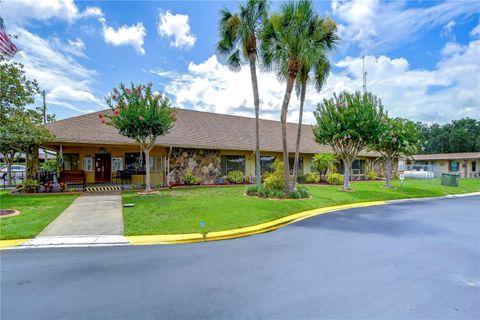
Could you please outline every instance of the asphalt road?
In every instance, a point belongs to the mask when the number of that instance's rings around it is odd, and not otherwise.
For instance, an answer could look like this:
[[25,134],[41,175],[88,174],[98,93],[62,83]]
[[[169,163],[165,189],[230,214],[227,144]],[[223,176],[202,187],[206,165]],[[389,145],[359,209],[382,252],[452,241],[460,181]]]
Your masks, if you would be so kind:
[[184,245],[20,250],[1,252],[1,319],[177,319],[202,318],[231,319],[260,318],[264,319],[399,318],[420,319],[437,318],[480,319],[480,197],[461,198],[424,201],[348,210],[311,218],[270,233],[234,240]]

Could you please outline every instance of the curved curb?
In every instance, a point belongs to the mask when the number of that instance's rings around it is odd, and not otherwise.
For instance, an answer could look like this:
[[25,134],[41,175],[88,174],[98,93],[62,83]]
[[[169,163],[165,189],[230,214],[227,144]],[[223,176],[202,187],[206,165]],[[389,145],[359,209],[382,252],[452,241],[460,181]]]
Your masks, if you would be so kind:
[[333,206],[315,209],[301,212],[268,222],[252,226],[223,231],[209,232],[205,237],[199,233],[164,235],[126,236],[127,240],[133,245],[166,244],[191,243],[209,241],[213,241],[231,239],[272,231],[287,225],[307,218],[335,211],[364,207],[381,205],[386,204],[386,201],[373,201],[367,202]]
[[224,231],[210,232],[204,236],[200,233],[159,235],[125,236],[131,245],[136,245],[172,244],[191,243],[224,240],[238,238],[272,231],[298,221],[319,215],[342,210],[365,207],[416,201],[423,201],[432,199],[453,198],[480,195],[480,192],[462,194],[455,194],[444,196],[434,197],[412,198],[364,202],[333,206],[314,209],[297,213],[275,220],[257,225]]
[[10,240],[0,240],[0,250],[8,249],[14,247],[21,245],[26,242],[33,239],[14,239]]
[[[211,232],[204,236],[200,233],[160,235],[124,236],[130,245],[176,244],[223,240],[238,238],[272,231],[282,227],[311,217],[341,210],[398,203],[430,200],[435,199],[441,199],[458,198],[472,196],[479,196],[480,192],[462,194],[453,194],[445,196],[417,198],[411,198],[391,200],[385,200],[355,203],[314,209],[297,213],[272,221],[252,226],[223,231]],[[19,247],[31,239],[14,239],[10,240],[0,240],[0,250],[15,248]]]

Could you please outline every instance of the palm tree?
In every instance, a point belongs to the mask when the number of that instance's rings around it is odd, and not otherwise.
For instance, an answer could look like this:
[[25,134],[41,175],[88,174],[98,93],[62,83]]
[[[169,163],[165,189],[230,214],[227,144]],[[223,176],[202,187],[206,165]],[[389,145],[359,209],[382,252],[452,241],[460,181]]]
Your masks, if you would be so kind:
[[260,32],[264,21],[267,17],[268,9],[268,0],[248,0],[247,2],[239,5],[239,13],[232,14],[226,7],[220,11],[219,30],[220,39],[217,44],[217,52],[222,56],[226,58],[226,62],[230,69],[235,71],[239,71],[243,63],[248,59],[250,69],[253,92],[255,111],[255,124],[256,144],[255,151],[256,161],[255,172],[256,184],[259,185],[261,181],[259,124],[259,98],[258,85],[256,71],[257,45]]
[[[336,25],[334,21],[328,18],[324,19],[317,17],[318,20],[316,26],[317,30],[312,31],[312,39],[314,42],[313,46],[308,46],[311,50],[309,57],[302,66],[297,76],[296,88],[297,96],[300,91],[300,100],[299,119],[297,132],[297,136],[294,161],[292,189],[294,189],[297,178],[297,171],[299,159],[299,153],[303,115],[304,104],[306,93],[307,83],[310,79],[317,91],[318,93],[325,83],[330,71],[330,64],[325,54],[326,52],[334,49],[338,42],[338,38],[336,34]],[[310,78],[309,74],[313,71],[313,78]],[[323,41],[318,41],[318,39],[323,39]]]
[[318,48],[325,46],[325,36],[321,26],[322,21],[314,11],[311,1],[307,0],[303,0],[296,3],[290,2],[282,5],[280,13],[271,15],[269,19],[265,21],[261,36],[261,52],[265,69],[275,71],[280,80],[286,81],[286,88],[282,105],[281,114],[282,138],[284,166],[285,192],[287,195],[291,191],[289,178],[290,174],[288,157],[287,134],[286,122],[289,103],[296,79],[303,66],[308,66],[312,64],[314,53],[318,53]]

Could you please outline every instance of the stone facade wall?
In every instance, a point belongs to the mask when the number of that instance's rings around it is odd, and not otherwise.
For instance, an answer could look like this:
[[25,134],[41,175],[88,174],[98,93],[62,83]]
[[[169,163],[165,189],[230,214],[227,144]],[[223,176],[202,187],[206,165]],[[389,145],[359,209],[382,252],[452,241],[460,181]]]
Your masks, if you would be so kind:
[[221,176],[221,157],[220,150],[195,149],[173,148],[171,152],[169,165],[170,183],[183,184],[184,180],[183,178],[185,173],[189,168],[198,177],[200,178],[202,184],[213,184],[217,178]]
[[[377,173],[378,177],[381,178],[385,178],[386,176],[386,163],[384,160],[378,159],[372,160],[374,159],[368,159],[366,162],[365,173],[366,173],[370,170],[372,170]],[[394,178],[398,177],[398,160],[394,158],[392,165],[392,178]]]

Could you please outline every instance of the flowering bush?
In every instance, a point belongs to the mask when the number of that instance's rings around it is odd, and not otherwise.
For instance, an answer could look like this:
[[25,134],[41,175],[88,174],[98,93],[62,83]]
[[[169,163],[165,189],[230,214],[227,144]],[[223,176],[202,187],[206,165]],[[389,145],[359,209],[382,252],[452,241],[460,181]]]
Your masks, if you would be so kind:
[[188,185],[195,185],[200,184],[200,179],[196,176],[193,174],[192,170],[187,170],[184,175],[184,183]]
[[320,174],[317,172],[307,172],[305,175],[305,181],[308,183],[318,183],[320,180]]
[[229,172],[228,171],[227,177],[228,181],[232,183],[239,184],[244,182],[244,176],[242,172],[238,170],[233,170]]
[[369,170],[366,174],[366,175],[369,181],[370,180],[376,180],[377,178],[377,173],[375,171],[371,170]]
[[342,185],[344,182],[344,178],[341,174],[337,173],[331,173],[327,175],[327,183],[333,185]]

